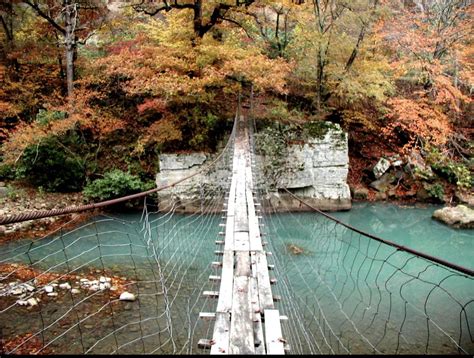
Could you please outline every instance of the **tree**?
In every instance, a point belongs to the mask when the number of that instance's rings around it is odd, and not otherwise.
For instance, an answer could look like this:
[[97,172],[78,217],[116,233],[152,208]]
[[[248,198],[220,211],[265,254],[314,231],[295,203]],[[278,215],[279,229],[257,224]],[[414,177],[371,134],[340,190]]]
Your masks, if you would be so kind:
[[438,146],[446,144],[456,136],[455,122],[462,126],[461,118],[465,115],[462,109],[472,101],[467,94],[472,90],[472,77],[469,72],[470,61],[464,56],[472,46],[472,19],[473,9],[469,1],[455,0],[419,2],[417,6],[392,6],[393,16],[383,23],[379,30],[393,67],[395,79],[398,85],[396,96],[388,102],[391,112],[388,117],[390,120],[385,129],[387,136],[393,140],[402,134],[406,151],[416,146],[422,146],[429,142]]
[[101,0],[21,0],[33,9],[37,15],[47,21],[50,26],[62,37],[65,50],[66,64],[66,77],[68,98],[72,97],[74,82],[74,63],[77,56],[77,48],[78,44],[84,44],[87,40],[102,23],[105,19],[107,12],[106,4]]
[[226,20],[226,15],[232,10],[241,7],[247,7],[256,1],[254,0],[248,0],[236,1],[235,4],[229,4],[229,2],[215,1],[205,1],[201,0],[185,1],[174,0],[170,1],[161,1],[150,3],[144,0],[141,1],[132,5],[135,10],[153,16],[163,12],[168,12],[172,10],[182,10],[187,9],[192,10],[193,14],[193,21],[192,19],[194,33],[197,38],[201,38],[215,26],[225,20]]

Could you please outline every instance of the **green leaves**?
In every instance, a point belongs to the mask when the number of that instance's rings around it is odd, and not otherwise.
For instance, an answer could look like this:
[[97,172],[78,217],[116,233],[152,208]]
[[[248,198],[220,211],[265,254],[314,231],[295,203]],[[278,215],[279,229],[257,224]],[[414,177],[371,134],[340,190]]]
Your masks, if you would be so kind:
[[138,176],[122,171],[118,169],[115,169],[104,174],[104,178],[96,180],[88,184],[84,189],[83,193],[85,197],[91,201],[100,201],[112,199],[136,193],[150,189],[150,185],[143,182]]

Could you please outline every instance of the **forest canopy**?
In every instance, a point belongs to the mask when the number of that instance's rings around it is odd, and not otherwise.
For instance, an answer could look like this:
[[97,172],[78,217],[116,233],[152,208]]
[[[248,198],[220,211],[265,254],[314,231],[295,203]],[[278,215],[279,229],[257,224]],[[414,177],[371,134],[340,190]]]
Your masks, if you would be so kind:
[[352,150],[371,146],[374,138],[384,145],[383,151],[405,155],[420,151],[462,167],[466,187],[472,184],[472,95],[474,88],[473,3],[466,0],[285,0],[279,1],[257,0],[218,1],[188,0],[163,1],[43,0],[0,0],[0,79],[0,138],[3,172],[11,176],[34,175],[37,155],[62,152],[81,179],[73,187],[51,186],[50,190],[80,190],[85,183],[116,167],[149,178],[156,170],[157,155],[163,151],[215,150],[230,128],[239,93],[247,103],[251,92],[253,114],[258,119],[299,126],[305,122],[324,120],[340,123],[351,135]]

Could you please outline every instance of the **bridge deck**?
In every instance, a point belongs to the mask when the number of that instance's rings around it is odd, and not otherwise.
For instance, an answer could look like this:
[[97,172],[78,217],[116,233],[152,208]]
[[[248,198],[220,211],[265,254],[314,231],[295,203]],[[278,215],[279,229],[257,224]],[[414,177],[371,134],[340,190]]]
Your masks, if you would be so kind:
[[248,129],[241,116],[237,126],[234,149],[232,181],[228,200],[224,242],[216,242],[224,246],[220,279],[221,283],[215,317],[215,323],[210,354],[284,354],[279,311],[275,309],[271,290],[266,253],[263,248],[252,191],[253,187]]

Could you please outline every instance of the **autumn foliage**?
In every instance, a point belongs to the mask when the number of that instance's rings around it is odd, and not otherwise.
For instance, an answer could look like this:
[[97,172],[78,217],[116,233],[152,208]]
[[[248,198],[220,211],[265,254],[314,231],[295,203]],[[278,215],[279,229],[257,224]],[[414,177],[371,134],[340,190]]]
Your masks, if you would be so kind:
[[[256,102],[264,104],[254,112],[260,118],[285,121],[328,120],[339,122],[350,131],[364,132],[381,138],[387,150],[407,154],[414,149],[432,145],[449,152],[452,157],[465,156],[469,150],[466,145],[471,135],[469,120],[472,114],[473,65],[472,26],[473,7],[460,0],[417,2],[358,0],[269,1],[261,0],[236,2],[206,1],[132,3],[130,7],[112,3],[107,7],[93,1],[75,14],[85,25],[79,29],[74,40],[74,92],[69,88],[64,43],[64,21],[59,2],[27,1],[6,1],[1,9],[3,49],[0,64],[0,138],[3,163],[19,164],[25,150],[52,136],[60,142],[72,133],[80,135],[88,145],[87,153],[72,153],[79,157],[93,158],[94,164],[87,168],[87,176],[98,177],[112,167],[153,174],[157,154],[163,151],[192,150],[214,150],[229,129],[239,93],[248,94],[252,89]],[[48,9],[53,9],[54,21],[47,20]]]

